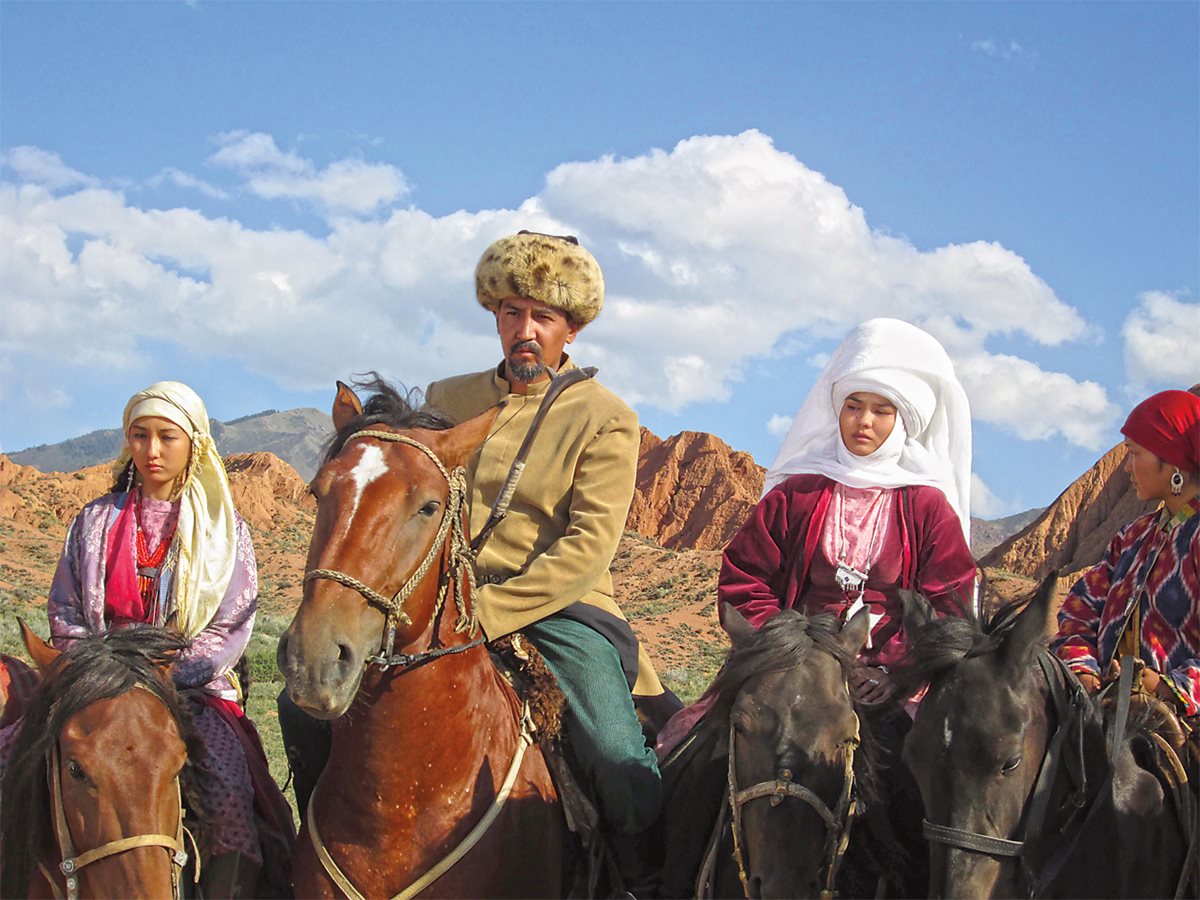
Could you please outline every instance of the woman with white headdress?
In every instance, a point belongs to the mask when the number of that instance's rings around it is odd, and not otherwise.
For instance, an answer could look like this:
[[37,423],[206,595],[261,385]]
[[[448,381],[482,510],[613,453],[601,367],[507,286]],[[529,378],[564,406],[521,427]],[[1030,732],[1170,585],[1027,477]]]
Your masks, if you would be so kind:
[[725,551],[719,582],[719,605],[731,604],[756,628],[782,608],[795,608],[807,614],[832,612],[843,616],[863,603],[871,609],[872,630],[853,691],[858,702],[879,704],[893,696],[888,670],[904,653],[899,588],[910,588],[924,594],[941,614],[959,614],[973,605],[975,566],[969,549],[971,430],[968,402],[946,353],[935,338],[915,326],[895,319],[877,318],[856,327],[837,347],[795,418],[774,465],[767,472],[764,496]]
[[262,809],[274,839],[289,843],[293,834],[290,811],[270,776],[256,733],[243,712],[241,690],[233,670],[248,645],[254,624],[258,590],[256,563],[249,530],[234,509],[227,474],[214,442],[205,405],[190,387],[178,382],[159,382],[130,397],[123,414],[124,443],[112,491],[85,506],[71,525],[47,601],[52,642],[60,651],[79,638],[141,623],[174,628],[190,642],[173,663],[172,674],[178,688],[195,690],[204,703],[195,721],[204,743],[214,827],[203,870],[206,896],[251,896],[263,861],[260,840],[269,837],[256,827],[254,812],[255,785],[275,802]]
[[[945,350],[931,335],[903,321],[878,317],[855,328],[835,350],[795,418],[774,465],[767,471],[764,495],[726,549],[719,578],[718,605],[723,622],[727,603],[756,628],[783,609],[794,608],[808,615],[834,613],[846,620],[864,604],[870,610],[872,628],[849,687],[878,744],[895,755],[910,724],[890,679],[890,667],[904,655],[900,588],[919,590],[943,614],[961,614],[973,604],[976,569],[968,547],[971,433],[968,403]],[[678,825],[663,839],[667,852],[661,872],[663,897],[689,894],[709,831],[692,823],[713,821],[727,791],[727,754],[720,748],[720,732],[702,725],[716,698],[711,692],[673,717],[659,734],[658,747],[668,804],[676,804]],[[921,851],[921,797],[904,765],[886,765],[885,794],[877,805],[911,858],[905,870],[913,885],[921,885],[927,858]]]

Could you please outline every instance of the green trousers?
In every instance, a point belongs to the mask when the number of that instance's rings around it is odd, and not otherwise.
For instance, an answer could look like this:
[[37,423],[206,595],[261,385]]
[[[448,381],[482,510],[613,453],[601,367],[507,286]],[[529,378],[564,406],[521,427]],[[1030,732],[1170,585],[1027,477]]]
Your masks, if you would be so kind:
[[617,651],[607,639],[587,625],[557,616],[552,616],[522,630],[535,645],[558,680],[566,699],[565,719],[569,742],[606,823],[617,832],[637,833],[655,822],[662,803],[662,784],[654,752],[645,742]]

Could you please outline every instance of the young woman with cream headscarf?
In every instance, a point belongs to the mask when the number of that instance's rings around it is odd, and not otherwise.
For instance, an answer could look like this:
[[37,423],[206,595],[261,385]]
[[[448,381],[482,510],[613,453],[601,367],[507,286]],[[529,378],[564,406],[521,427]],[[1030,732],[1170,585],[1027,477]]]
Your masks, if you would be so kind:
[[254,818],[255,786],[276,801],[264,812],[286,844],[292,838],[290,811],[270,776],[254,728],[244,717],[239,686],[232,670],[247,648],[254,623],[258,592],[256,563],[249,530],[234,509],[226,471],[216,448],[203,402],[188,385],[162,381],[130,397],[121,422],[125,438],[113,491],[86,505],[71,525],[49,595],[48,608],[52,642],[64,650],[74,639],[140,623],[175,628],[191,642],[179,655],[171,671],[178,688],[198,690],[205,703],[195,722],[204,740],[212,795],[208,798],[218,824],[202,870],[209,897],[251,894],[263,859]]

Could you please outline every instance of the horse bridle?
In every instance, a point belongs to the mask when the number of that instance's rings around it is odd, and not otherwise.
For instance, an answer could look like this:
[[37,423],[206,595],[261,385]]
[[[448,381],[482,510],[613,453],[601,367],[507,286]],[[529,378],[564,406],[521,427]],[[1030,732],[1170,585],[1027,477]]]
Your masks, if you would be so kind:
[[792,772],[785,768],[780,769],[775,780],[760,782],[743,789],[738,788],[735,758],[735,726],[730,723],[728,754],[728,796],[732,819],[731,827],[735,859],[745,898],[750,898],[749,879],[745,865],[745,858],[741,845],[741,814],[743,806],[755,799],[768,798],[772,806],[777,806],[786,798],[798,799],[809,805],[822,820],[826,831],[823,859],[824,883],[821,894],[823,900],[833,897],[835,878],[849,840],[850,831],[857,807],[855,788],[854,757],[860,738],[858,717],[855,713],[854,737],[846,745],[842,787],[833,810],[812,790],[794,781]]
[[367,437],[414,447],[432,460],[448,483],[449,495],[438,530],[423,560],[390,599],[358,579],[341,571],[326,568],[309,570],[303,578],[304,584],[319,579],[330,580],[357,591],[368,603],[381,609],[386,617],[380,651],[365,661],[384,670],[395,667],[405,670],[443,656],[464,652],[483,644],[482,636],[466,644],[434,649],[415,654],[393,653],[397,623],[412,624],[402,606],[445,551],[448,536],[451,544],[449,563],[439,584],[436,609],[440,610],[444,603],[451,578],[456,582],[455,598],[459,616],[455,631],[474,633],[477,627],[473,616],[468,615],[465,598],[466,585],[475,590],[474,557],[462,523],[466,493],[466,475],[461,465],[450,472],[430,447],[412,438],[392,432],[364,429],[350,435],[344,443]]
[[[57,741],[51,749],[48,770],[49,784],[59,850],[62,856],[59,868],[65,878],[66,888],[65,900],[79,900],[79,873],[85,867],[100,860],[141,847],[163,847],[170,855],[172,866],[172,890],[175,900],[181,897],[179,876],[188,859],[184,842],[186,833],[196,851],[195,840],[183,825],[184,815],[179,775],[175,779],[179,817],[175,836],[151,833],[119,838],[82,853],[76,853],[66,818],[61,786],[61,768]],[[64,900],[56,881],[48,870],[39,861],[38,866],[58,900]],[[196,861],[195,880],[200,881],[200,857],[198,852],[193,853]],[[144,691],[154,692],[139,685]]]
[[1057,657],[1043,651],[1038,657],[1039,667],[1047,682],[1056,709],[1057,727],[1044,753],[1033,793],[1033,799],[1022,822],[1020,840],[1007,839],[933,823],[923,818],[923,835],[932,842],[987,855],[1020,859],[1033,896],[1039,894],[1053,879],[1074,845],[1074,840],[1065,842],[1050,865],[1037,878],[1029,869],[1029,862],[1025,855],[1026,845],[1040,837],[1057,772],[1064,760],[1063,751],[1067,738],[1074,733],[1077,738],[1076,757],[1078,768],[1078,786],[1069,799],[1076,815],[1087,803],[1088,790],[1083,747],[1083,720],[1087,707],[1087,699],[1082,688]]

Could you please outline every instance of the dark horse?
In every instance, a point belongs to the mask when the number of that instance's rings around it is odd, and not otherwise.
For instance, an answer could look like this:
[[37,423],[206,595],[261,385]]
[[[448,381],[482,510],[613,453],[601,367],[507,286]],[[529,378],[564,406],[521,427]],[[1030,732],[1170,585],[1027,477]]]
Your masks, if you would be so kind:
[[0,816],[0,896],[179,897],[179,872],[188,855],[184,846],[181,797],[189,800],[192,810],[203,811],[197,778],[187,759],[199,738],[167,671],[173,655],[187,644],[181,637],[160,629],[138,627],[80,640],[61,655],[22,625],[26,647],[44,675],[25,715],[4,775]]
[[928,606],[914,594],[906,597],[905,628],[909,635],[908,663],[900,678],[931,682],[904,747],[905,759],[918,780],[926,810],[926,834],[930,839],[931,889],[933,897],[1060,896],[1095,897],[1169,897],[1175,893],[1185,849],[1171,802],[1157,778],[1137,765],[1139,746],[1147,737],[1142,723],[1133,723],[1112,754],[1099,706],[1087,696],[1070,670],[1044,648],[1056,579],[1050,577],[1027,606],[1005,605],[984,625],[973,617],[932,619]]
[[[849,836],[855,813],[876,800],[876,747],[848,692],[848,674],[869,632],[869,617],[861,611],[840,630],[835,616],[807,617],[794,610],[783,610],[756,631],[729,606],[725,617],[734,646],[708,693],[714,704],[686,740],[664,763],[664,778],[668,791],[663,830],[664,853],[663,888],[667,896],[819,897],[836,887],[841,895],[874,896],[881,865],[866,858],[866,848]],[[849,838],[858,847],[849,852],[858,862],[838,869]],[[697,860],[696,836],[709,837],[703,860]],[[891,851],[895,841],[884,840]]]
[[341,383],[332,413],[338,435],[311,487],[319,502],[301,604],[278,649],[291,700],[312,716],[333,721],[331,754],[311,799],[292,867],[297,896],[517,896],[560,896],[566,825],[543,757],[531,738],[521,702],[493,665],[478,633],[472,606],[470,556],[465,535],[463,463],[487,435],[496,410],[455,427],[428,413],[413,410],[395,391],[378,382],[364,410],[354,393]]

